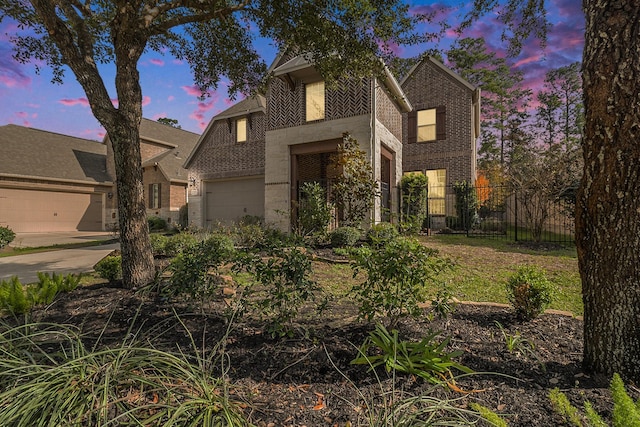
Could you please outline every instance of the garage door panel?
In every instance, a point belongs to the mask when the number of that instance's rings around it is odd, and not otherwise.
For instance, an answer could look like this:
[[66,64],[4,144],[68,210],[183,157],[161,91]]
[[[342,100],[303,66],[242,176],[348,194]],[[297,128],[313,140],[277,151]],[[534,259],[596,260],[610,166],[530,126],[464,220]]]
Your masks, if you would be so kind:
[[53,192],[32,190],[12,189],[0,189],[0,225],[7,225],[16,232],[80,231],[102,231],[102,194]]
[[206,182],[206,217],[207,225],[211,225],[217,222],[227,223],[235,221],[247,215],[264,217],[264,177],[250,179]]

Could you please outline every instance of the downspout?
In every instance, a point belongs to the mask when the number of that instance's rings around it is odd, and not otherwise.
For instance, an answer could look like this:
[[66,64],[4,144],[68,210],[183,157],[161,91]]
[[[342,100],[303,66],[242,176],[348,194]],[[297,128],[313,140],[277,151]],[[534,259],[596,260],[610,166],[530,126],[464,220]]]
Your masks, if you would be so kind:
[[[372,110],[370,114],[370,159],[372,166],[375,180],[377,175],[376,170],[376,152],[375,148],[376,134],[375,130],[376,128],[375,124],[376,116],[376,88],[378,79],[375,77],[370,85],[371,97],[372,100],[371,105]],[[373,208],[372,216],[370,219],[370,225],[376,225],[377,210],[379,209],[380,203],[379,197],[377,197]],[[379,186],[379,180],[376,180]]]

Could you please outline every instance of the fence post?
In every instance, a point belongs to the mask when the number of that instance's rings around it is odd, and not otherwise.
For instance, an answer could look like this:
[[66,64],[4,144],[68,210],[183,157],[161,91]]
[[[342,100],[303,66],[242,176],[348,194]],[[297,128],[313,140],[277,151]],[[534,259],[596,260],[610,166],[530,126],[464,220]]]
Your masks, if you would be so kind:
[[514,192],[515,202],[515,227],[515,240],[517,243],[518,239],[518,199],[517,192]]

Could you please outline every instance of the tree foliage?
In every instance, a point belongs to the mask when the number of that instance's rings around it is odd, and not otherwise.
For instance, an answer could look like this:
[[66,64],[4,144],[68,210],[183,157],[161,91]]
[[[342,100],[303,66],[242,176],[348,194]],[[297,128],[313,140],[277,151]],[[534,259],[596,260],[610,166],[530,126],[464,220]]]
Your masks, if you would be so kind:
[[[0,0],[0,21],[8,18],[16,22],[20,31],[10,38],[15,47],[14,56],[20,62],[48,65],[53,71],[53,82],[61,82],[65,72],[71,70],[85,92],[93,114],[106,130],[113,148],[117,191],[124,285],[128,287],[142,286],[154,280],[155,272],[147,228],[139,142],[139,131],[142,114],[142,94],[138,65],[141,56],[148,51],[167,53],[190,64],[196,84],[204,94],[217,87],[222,78],[228,81],[230,94],[253,92],[264,85],[266,65],[254,45],[255,38],[264,37],[273,40],[277,48],[307,54],[328,82],[337,81],[347,69],[355,78],[383,70],[379,57],[390,58],[396,45],[416,42],[425,39],[413,31],[413,24],[429,16],[408,14],[408,6],[399,0],[367,0],[355,2],[349,0],[301,2],[286,0],[234,0],[223,2],[219,0],[136,0],[132,1],[20,0]],[[115,94],[110,94],[100,64],[115,63]],[[112,102],[113,95],[118,99],[117,107]]]

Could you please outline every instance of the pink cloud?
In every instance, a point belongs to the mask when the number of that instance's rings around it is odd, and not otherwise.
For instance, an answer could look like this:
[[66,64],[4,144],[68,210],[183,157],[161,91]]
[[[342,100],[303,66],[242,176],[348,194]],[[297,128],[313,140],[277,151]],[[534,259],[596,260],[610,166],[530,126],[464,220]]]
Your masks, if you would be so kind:
[[89,103],[87,99],[83,97],[79,98],[72,99],[68,98],[65,98],[58,101],[60,103],[66,106],[72,106],[79,105],[84,107],[88,107]]
[[143,96],[142,102],[142,106],[146,106],[150,104],[151,102],[151,98],[148,96]]
[[175,98],[175,96],[171,95],[169,97],[168,95],[167,101],[170,102],[174,100]]
[[178,59],[174,59],[173,61],[172,59],[172,63],[175,65],[183,65],[184,63],[183,61]]
[[22,118],[23,119],[28,117],[28,113],[23,111],[19,111],[21,112],[16,112],[15,114],[18,118]]
[[165,65],[165,63],[164,61],[160,59],[157,59],[153,58],[155,59],[150,59],[149,62],[154,65],[161,66],[161,67]]
[[197,87],[192,85],[193,86],[181,86],[181,87],[188,95],[198,97],[202,97],[203,95],[202,91],[198,88]]
[[162,113],[158,113],[152,116],[152,120],[156,121],[160,118],[164,118],[167,117],[167,113],[165,112],[160,112]]

